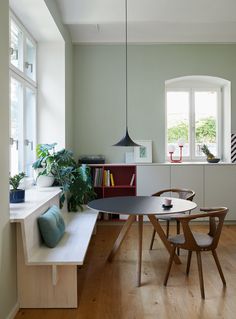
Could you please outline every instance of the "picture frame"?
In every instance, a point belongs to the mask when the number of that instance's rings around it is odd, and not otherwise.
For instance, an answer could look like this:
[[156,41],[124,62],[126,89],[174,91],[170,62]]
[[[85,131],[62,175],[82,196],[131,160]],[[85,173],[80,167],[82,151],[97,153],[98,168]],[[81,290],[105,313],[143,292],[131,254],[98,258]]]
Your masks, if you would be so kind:
[[152,163],[152,140],[136,140],[135,142],[142,146],[136,147],[134,147],[134,162],[137,163]]

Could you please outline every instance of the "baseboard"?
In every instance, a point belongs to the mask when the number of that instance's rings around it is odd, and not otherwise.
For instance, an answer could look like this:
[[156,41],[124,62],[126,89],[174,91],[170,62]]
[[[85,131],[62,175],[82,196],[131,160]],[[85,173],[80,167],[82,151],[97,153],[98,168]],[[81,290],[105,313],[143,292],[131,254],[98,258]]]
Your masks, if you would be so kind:
[[6,319],[14,319],[16,315],[19,310],[19,302],[17,302],[10,312],[8,316],[7,315]]

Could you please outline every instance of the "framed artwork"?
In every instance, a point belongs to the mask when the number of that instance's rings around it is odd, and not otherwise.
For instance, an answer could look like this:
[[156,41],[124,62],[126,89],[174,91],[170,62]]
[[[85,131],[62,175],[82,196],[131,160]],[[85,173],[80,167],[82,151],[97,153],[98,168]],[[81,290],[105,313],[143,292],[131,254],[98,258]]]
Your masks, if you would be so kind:
[[134,147],[134,162],[139,163],[152,163],[152,140],[136,140],[135,142],[140,145],[142,146],[138,147]]

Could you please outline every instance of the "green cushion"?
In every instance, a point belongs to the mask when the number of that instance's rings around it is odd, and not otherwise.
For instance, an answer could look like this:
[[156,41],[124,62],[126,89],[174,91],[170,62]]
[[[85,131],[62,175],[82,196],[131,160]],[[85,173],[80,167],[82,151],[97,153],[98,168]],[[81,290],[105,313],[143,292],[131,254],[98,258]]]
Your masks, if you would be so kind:
[[59,208],[55,205],[52,206],[52,207],[47,210],[44,214],[39,217],[38,218],[38,224],[41,236],[46,245],[51,248],[55,247],[62,237],[65,231],[65,224],[61,213],[60,212]]

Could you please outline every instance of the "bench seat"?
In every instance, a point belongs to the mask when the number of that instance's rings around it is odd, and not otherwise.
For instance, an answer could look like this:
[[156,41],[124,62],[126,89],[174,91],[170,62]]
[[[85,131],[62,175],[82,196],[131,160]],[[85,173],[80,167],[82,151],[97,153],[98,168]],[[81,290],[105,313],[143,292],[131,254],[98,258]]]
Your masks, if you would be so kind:
[[63,216],[65,221],[66,227],[65,233],[55,248],[48,248],[46,245],[42,245],[36,249],[30,257],[28,261],[29,265],[70,265],[83,265],[86,254],[93,231],[96,224],[97,216],[97,212],[87,209],[82,212],[76,213],[64,213]]
[[86,207],[82,212],[70,213],[62,211],[66,226],[64,235],[55,248],[50,248],[44,245],[39,232],[37,219],[41,215],[49,208],[53,205],[59,205],[59,198],[61,191],[59,188],[52,188],[40,190],[35,188],[26,191],[26,199],[24,204],[10,204],[10,219],[11,223],[16,223],[17,239],[17,275],[19,308],[75,308],[78,306],[77,285],[77,266],[83,265],[92,234],[94,233],[98,212],[92,210]]

